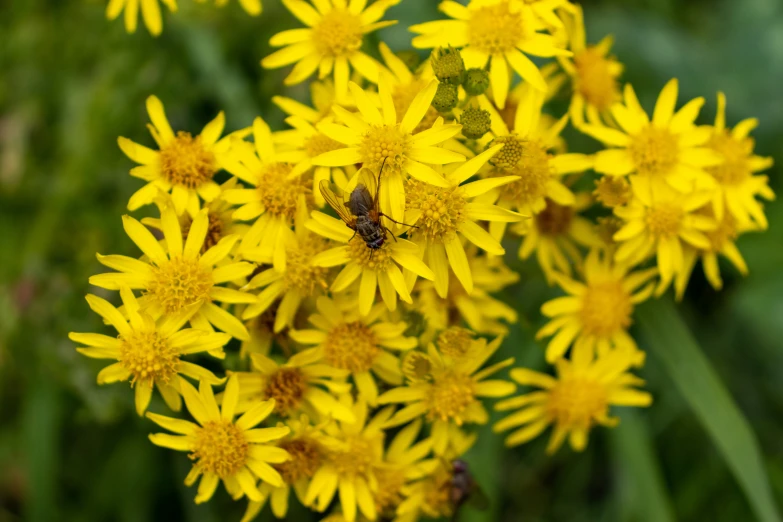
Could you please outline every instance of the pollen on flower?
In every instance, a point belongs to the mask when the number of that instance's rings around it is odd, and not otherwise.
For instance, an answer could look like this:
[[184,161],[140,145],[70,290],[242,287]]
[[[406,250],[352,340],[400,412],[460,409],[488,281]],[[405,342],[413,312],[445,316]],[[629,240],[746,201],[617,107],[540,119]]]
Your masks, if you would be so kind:
[[370,441],[358,435],[353,435],[347,437],[342,443],[340,448],[330,452],[329,459],[332,464],[335,468],[338,476],[364,475],[371,471],[373,459],[373,448]]
[[400,131],[399,126],[374,125],[364,134],[359,149],[363,165],[376,172],[383,163],[384,167],[396,171],[401,170],[404,162],[404,156],[408,148],[407,137]]
[[284,282],[287,289],[296,289],[302,296],[313,296],[318,292],[327,288],[327,280],[328,268],[314,266],[311,262],[314,256],[327,249],[327,242],[315,234],[309,234],[305,237],[300,239],[297,244],[293,245],[286,249],[286,268],[284,276]]
[[406,479],[403,470],[391,467],[378,469],[375,474],[378,484],[378,488],[374,495],[375,499],[376,511],[382,514],[393,514],[397,506],[402,502],[403,498],[402,490],[406,483]]
[[189,132],[180,131],[175,138],[163,147],[160,152],[160,164],[163,175],[167,181],[174,185],[178,185],[193,189],[210,180],[218,170],[214,154],[202,145],[200,136],[193,137]]
[[575,89],[584,97],[588,104],[592,105],[602,111],[607,109],[619,98],[619,89],[616,75],[612,70],[612,66],[615,61],[603,55],[599,49],[591,46],[574,56],[574,61],[577,73],[575,81]]
[[350,55],[361,47],[363,34],[362,25],[360,18],[343,9],[334,9],[324,15],[318,23],[313,28],[313,43],[320,54],[328,56],[337,57]]
[[348,244],[348,254],[350,258],[360,266],[371,270],[384,271],[388,269],[389,265],[393,262],[390,253],[390,245],[389,241],[393,241],[393,239],[389,239],[378,249],[371,249],[361,237],[357,235],[350,240]]
[[155,331],[132,331],[128,336],[120,336],[120,355],[119,360],[123,367],[132,373],[131,385],[140,380],[150,382],[157,381],[167,383],[177,374],[177,368],[179,361],[179,353],[170,344],[167,339],[163,338]]
[[308,437],[300,437],[280,443],[278,446],[289,453],[291,459],[279,464],[275,464],[274,467],[281,475],[284,481],[288,484],[293,484],[302,479],[312,477],[321,465],[324,457],[324,449],[320,443],[313,439]]
[[717,152],[724,158],[724,163],[704,169],[715,178],[721,185],[728,186],[740,185],[752,176],[752,171],[748,160],[752,153],[755,141],[751,138],[737,140],[724,130],[721,134],[714,134],[706,146]]
[[201,427],[197,429],[193,436],[193,448],[189,458],[196,461],[194,465],[206,473],[213,473],[224,479],[237,473],[247,462],[249,450],[249,444],[242,430],[232,423],[224,421],[208,421]]
[[295,216],[299,195],[305,195],[308,206],[308,210],[313,207],[312,191],[306,180],[299,178],[290,181],[287,177],[294,166],[290,164],[277,162],[265,164],[258,176],[256,184],[259,195],[259,200],[265,210],[273,216],[291,220]]
[[376,336],[368,326],[360,322],[352,322],[339,324],[330,330],[323,345],[324,356],[328,364],[337,368],[347,370],[353,373],[360,373],[370,369],[381,351],[377,344]]
[[502,198],[523,204],[529,204],[545,196],[547,192],[547,185],[551,179],[553,172],[550,162],[550,156],[545,145],[537,140],[530,140],[514,135],[509,135],[496,138],[488,145],[492,146],[500,144],[505,145],[489,162],[497,168],[493,170],[492,176],[518,175],[520,179],[504,186]]
[[211,274],[200,266],[198,260],[176,257],[157,267],[153,267],[153,277],[147,289],[147,293],[152,296],[161,306],[166,313],[174,313],[189,305],[202,301],[209,301],[209,292],[213,285]]
[[410,382],[422,382],[431,380],[432,376],[433,365],[429,356],[422,352],[413,350],[406,353],[403,357],[401,363],[401,370],[406,379]]
[[[208,215],[208,227],[206,236],[203,244],[200,253],[204,253],[210,248],[218,243],[223,236],[224,223],[219,214],[211,212]],[[186,240],[192,225],[192,219],[188,219],[182,226],[182,232],[183,240]]]
[[304,142],[304,147],[309,157],[315,157],[321,154],[344,148],[344,145],[336,141],[321,133],[315,133]]
[[453,357],[461,357],[467,354],[473,340],[473,336],[471,330],[456,326],[452,326],[439,333],[437,340],[437,345],[441,354]]
[[669,204],[661,204],[648,209],[646,216],[646,223],[651,234],[657,238],[666,238],[675,236],[679,232],[684,216],[684,212],[680,206]]
[[592,193],[600,203],[606,207],[611,208],[627,204],[632,199],[632,191],[628,182],[623,177],[607,176],[603,176],[595,182],[596,189]]
[[463,422],[463,416],[468,408],[475,400],[475,384],[472,378],[467,374],[451,371],[447,371],[436,376],[425,400],[428,407],[427,418],[431,421],[438,420],[447,421],[452,420],[460,426]]
[[289,368],[283,367],[267,377],[263,393],[265,399],[275,399],[275,411],[281,415],[288,415],[299,407],[307,388],[306,378],[299,368]]
[[582,308],[580,312],[580,317],[585,334],[601,338],[606,338],[619,331],[627,329],[631,322],[631,315],[633,311],[633,307],[629,293],[625,291],[620,281],[611,281],[589,284],[586,292],[582,298]]
[[466,202],[462,189],[458,187],[442,188],[410,178],[406,182],[406,209],[421,210],[421,215],[416,223],[417,227],[413,233],[414,235],[422,234],[428,241],[446,242],[452,238],[456,232],[458,227],[465,219],[464,210]]
[[635,165],[637,173],[641,175],[654,176],[668,174],[678,161],[679,149],[677,137],[667,130],[650,125],[634,136],[628,150]]
[[566,233],[570,226],[574,215],[574,211],[572,207],[560,205],[551,200],[547,199],[546,206],[542,211],[535,215],[535,221],[536,227],[541,234],[549,236],[558,236]]
[[526,31],[524,21],[521,13],[511,11],[508,0],[502,0],[494,5],[488,5],[472,11],[468,24],[468,37],[469,47],[491,55],[500,54],[514,50]]
[[548,416],[556,425],[572,428],[576,427],[589,428],[594,418],[603,416],[607,412],[608,405],[605,387],[598,382],[582,379],[575,379],[571,380],[560,380],[550,391],[546,406]]

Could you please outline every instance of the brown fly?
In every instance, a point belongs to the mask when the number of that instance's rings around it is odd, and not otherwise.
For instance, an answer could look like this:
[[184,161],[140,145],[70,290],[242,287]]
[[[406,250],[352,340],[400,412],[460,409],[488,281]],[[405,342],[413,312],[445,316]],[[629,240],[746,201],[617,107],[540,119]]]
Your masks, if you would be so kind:
[[451,462],[452,473],[450,495],[450,499],[453,509],[453,516],[452,521],[456,521],[461,507],[466,504],[476,509],[483,510],[489,506],[489,502],[486,496],[476,482],[470,471],[468,464],[464,460],[456,459]]

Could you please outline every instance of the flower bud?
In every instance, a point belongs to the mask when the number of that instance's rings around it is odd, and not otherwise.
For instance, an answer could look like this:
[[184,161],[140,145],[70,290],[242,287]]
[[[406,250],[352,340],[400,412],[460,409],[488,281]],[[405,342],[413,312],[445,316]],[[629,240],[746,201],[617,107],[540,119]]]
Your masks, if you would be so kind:
[[439,113],[446,113],[452,110],[458,103],[458,86],[444,83],[439,83],[436,93],[432,101],[432,105]]
[[465,68],[463,60],[458,49],[449,46],[448,48],[439,48],[432,52],[431,59],[432,68],[439,82],[455,85],[461,84],[464,78]]
[[491,124],[491,120],[490,113],[486,110],[475,108],[468,108],[463,113],[460,119],[460,123],[462,126],[462,132],[464,136],[470,139],[480,139],[484,134],[490,130]]
[[466,71],[463,86],[467,94],[471,96],[476,96],[484,94],[490,83],[488,72],[483,69],[475,68],[471,68]]

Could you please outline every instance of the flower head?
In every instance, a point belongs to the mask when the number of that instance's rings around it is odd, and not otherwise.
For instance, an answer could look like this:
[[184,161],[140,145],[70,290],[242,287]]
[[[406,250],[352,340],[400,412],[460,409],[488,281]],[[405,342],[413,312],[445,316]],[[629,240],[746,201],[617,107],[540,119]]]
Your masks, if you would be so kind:
[[159,1],[163,3],[172,12],[176,12],[178,8],[176,0],[149,0],[145,1],[133,0],[109,0],[106,11],[106,15],[107,19],[112,20],[116,19],[124,10],[124,20],[125,28],[128,33],[134,33],[137,27],[139,11],[141,11],[145,25],[150,33],[154,36],[160,35],[162,31],[162,16]]

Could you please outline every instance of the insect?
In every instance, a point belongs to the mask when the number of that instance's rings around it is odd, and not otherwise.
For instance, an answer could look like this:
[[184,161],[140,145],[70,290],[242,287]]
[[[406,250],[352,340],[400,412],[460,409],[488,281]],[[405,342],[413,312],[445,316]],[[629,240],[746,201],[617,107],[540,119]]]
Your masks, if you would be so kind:
[[345,198],[337,196],[332,188],[332,184],[326,180],[322,180],[319,187],[324,198],[346,224],[354,233],[351,239],[358,234],[368,247],[373,251],[380,249],[386,241],[387,232],[391,233],[392,238],[396,241],[396,236],[381,222],[381,216],[395,223],[416,228],[415,225],[409,225],[397,221],[380,211],[379,204],[380,181],[383,168],[383,163],[379,171],[374,196],[363,183],[359,183],[351,192],[346,203]]
[[472,507],[481,510],[488,508],[489,502],[486,496],[476,482],[471,473],[467,462],[459,459],[454,459],[451,463],[452,472],[450,498],[454,511],[452,522],[456,521],[460,508],[467,503]]

